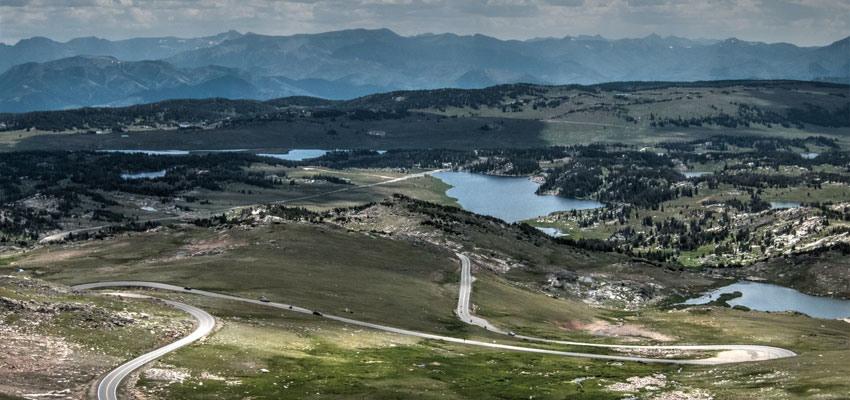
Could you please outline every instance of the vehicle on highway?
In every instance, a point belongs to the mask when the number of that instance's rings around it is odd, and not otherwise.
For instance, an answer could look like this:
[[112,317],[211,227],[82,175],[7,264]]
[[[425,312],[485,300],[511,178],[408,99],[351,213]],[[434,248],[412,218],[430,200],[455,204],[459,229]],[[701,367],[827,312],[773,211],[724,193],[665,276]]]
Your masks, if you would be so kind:
[[267,303],[271,301],[270,300],[264,296],[261,296],[259,299],[259,301]]
[[323,314],[321,312],[317,311],[313,311],[313,315],[319,316],[323,316]]
[[186,286],[185,285],[184,290],[192,290],[192,287],[188,286]]
[[516,336],[516,335],[513,331],[509,331],[508,334],[510,336]]

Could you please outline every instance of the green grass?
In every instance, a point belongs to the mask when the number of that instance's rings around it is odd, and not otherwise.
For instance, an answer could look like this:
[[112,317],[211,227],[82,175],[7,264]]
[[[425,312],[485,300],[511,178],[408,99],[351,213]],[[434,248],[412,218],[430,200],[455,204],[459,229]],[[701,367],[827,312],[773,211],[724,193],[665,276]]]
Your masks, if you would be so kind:
[[580,332],[568,332],[557,327],[556,323],[572,320],[583,320],[587,321],[604,315],[604,310],[594,309],[582,303],[574,301],[550,299],[539,293],[534,293],[510,284],[502,278],[486,273],[478,273],[476,277],[470,303],[476,306],[476,314],[499,326],[530,336],[559,338],[584,339],[598,340]]
[[[812,394],[811,388],[823,387],[831,395],[848,389],[842,379],[849,372],[839,361],[847,353],[850,337],[845,322],[813,319],[789,313],[748,312],[719,307],[701,307],[685,310],[618,311],[594,308],[573,300],[552,298],[535,290],[550,269],[579,268],[624,279],[651,280],[664,283],[677,281],[684,287],[707,283],[654,266],[626,265],[623,258],[605,259],[551,245],[542,240],[516,240],[465,228],[464,235],[482,250],[498,247],[536,268],[516,267],[506,274],[495,274],[476,265],[472,302],[477,314],[504,328],[527,334],[604,343],[618,339],[558,327],[560,322],[602,320],[613,324],[628,323],[675,338],[671,343],[696,344],[752,343],[785,347],[801,353],[794,359],[742,365],[676,368],[663,365],[623,364],[550,356],[512,353],[416,339],[340,324],[320,318],[196,296],[189,293],[156,294],[203,307],[224,321],[224,327],[207,341],[184,348],[163,360],[163,365],[192,370],[192,378],[182,384],[164,386],[144,378],[140,384],[166,398],[277,398],[330,397],[403,398],[415,393],[443,397],[524,398],[533,395],[552,399],[581,394],[591,398],[620,398],[623,394],[604,391],[604,387],[632,376],[645,376],[660,372],[685,387],[705,388],[723,398],[757,397],[761,390],[776,385],[779,395]],[[288,223],[206,230],[185,226],[83,243],[46,247],[20,254],[11,265],[0,266],[0,274],[22,266],[28,273],[65,284],[113,279],[141,279],[173,283],[254,298],[261,296],[343,316],[347,307],[355,319],[471,339],[513,342],[508,338],[460,324],[452,313],[456,305],[459,263],[451,253],[426,246],[321,225]],[[769,367],[784,375],[754,383],[751,377]],[[827,366],[820,374],[800,369],[797,364]],[[224,381],[201,377],[201,371],[224,377]],[[575,351],[596,352],[587,348],[547,346]],[[593,377],[580,386],[573,379]],[[122,331],[118,335],[126,339],[133,331]],[[228,386],[227,380],[239,380],[242,384]],[[726,385],[713,383],[722,376]],[[107,342],[121,350],[121,343]]]
[[642,313],[639,320],[651,327],[661,329],[665,326],[689,336],[691,340],[708,341],[723,337],[738,343],[764,344],[789,348],[800,354],[796,357],[758,363],[735,364],[718,367],[698,367],[686,372],[680,380],[684,383],[700,386],[709,390],[719,398],[739,399],[782,398],[845,398],[850,391],[850,384],[843,377],[850,374],[850,368],[845,361],[846,355],[850,350],[850,335],[846,322],[835,320],[821,320],[788,313],[768,313],[753,311],[749,312],[715,307],[705,314],[686,310],[672,313],[684,316],[671,318],[669,314],[657,311]]
[[[445,276],[458,273],[459,264],[449,253],[410,246],[405,242],[370,236],[366,234],[304,224],[280,224],[249,230],[233,229],[223,236],[210,229],[190,228],[122,237],[60,248],[46,248],[30,253],[29,261],[18,261],[13,268],[21,267],[47,279],[72,284],[113,279],[138,279],[185,285],[252,298],[266,296],[275,301],[288,302],[340,315],[345,307],[353,310],[358,318],[378,322],[392,322],[398,326],[440,332],[444,330],[438,321],[451,315],[458,282]],[[202,253],[192,257],[183,257],[197,252]]]
[[[257,164],[247,169],[251,172],[260,172],[268,176],[289,176],[283,180],[294,179],[297,185],[278,185],[272,188],[262,188],[240,184],[224,184],[222,190],[197,189],[185,192],[178,198],[163,204],[158,196],[129,195],[125,193],[101,193],[107,198],[116,200],[120,205],[111,205],[103,209],[140,221],[167,218],[173,219],[205,217],[225,213],[233,209],[283,201],[285,205],[303,207],[316,211],[350,207],[378,201],[397,193],[444,205],[456,205],[455,200],[448,197],[445,193],[449,186],[438,179],[429,176],[412,178],[387,184],[374,184],[425,171],[419,170],[352,169],[344,171],[321,169],[296,169]],[[57,221],[62,226],[77,227],[109,225],[108,221],[91,221],[89,217],[92,209],[102,209],[98,203],[85,201],[73,211],[74,216]],[[330,175],[351,180],[354,185],[335,184],[324,181],[311,182],[302,178],[315,174]],[[15,255],[0,255],[0,265],[7,264]],[[156,211],[140,210],[141,205],[152,206]],[[203,204],[197,201],[186,201],[187,197],[206,200]],[[192,212],[176,211],[175,206],[190,210]]]
[[[623,394],[605,390],[606,386],[633,376],[667,375],[669,387],[665,390],[696,388],[706,389],[718,399],[759,398],[764,390],[775,391],[776,395],[796,397],[817,394],[838,399],[850,386],[842,380],[848,369],[841,361],[848,348],[846,322],[818,320],[788,313],[743,312],[726,308],[703,307],[698,310],[667,311],[612,312],[607,317],[645,325],[651,329],[678,334],[681,343],[759,343],[789,347],[800,353],[800,357],[766,362],[715,366],[676,366],[634,363],[617,363],[556,356],[516,353],[413,338],[346,325],[310,316],[180,293],[165,296],[201,306],[223,320],[225,326],[204,343],[195,344],[167,356],[156,366],[190,370],[192,377],[184,382],[170,385],[144,378],[139,384],[165,398],[187,399],[224,398],[406,398],[414,395],[427,398],[562,398],[580,395],[584,398],[621,398]],[[570,310],[593,310],[545,297],[495,291],[482,284],[483,290],[474,290],[473,301],[486,309],[493,309],[484,302],[494,300],[486,292],[511,293],[530,312],[529,323],[563,306]],[[578,378],[590,378],[580,386],[573,381]],[[822,370],[812,370],[808,367],[823,366]],[[569,312],[576,317],[588,315]]]
[[[649,232],[653,228],[643,225],[643,219],[649,215],[656,223],[674,218],[687,224],[692,218],[699,221],[705,210],[714,210],[715,220],[710,222],[715,227],[722,223],[719,209],[703,205],[704,202],[721,203],[734,199],[747,203],[751,201],[752,196],[743,190],[724,183],[712,190],[702,183],[697,194],[691,197],[682,197],[662,203],[658,210],[639,209],[629,218],[622,222],[600,218],[593,225],[581,227],[581,217],[592,215],[596,210],[579,211],[578,217],[572,217],[571,212],[559,212],[525,221],[533,226],[557,228],[575,239],[597,239],[606,240],[616,233],[628,227],[637,232]],[[845,185],[826,183],[819,188],[799,187],[762,189],[758,195],[764,202],[801,202],[841,203],[850,201],[850,192]],[[765,233],[784,221],[779,216],[751,216],[737,221],[736,215],[742,213],[732,208],[726,208],[732,218],[731,229],[752,228],[757,238]],[[692,251],[683,251],[674,259],[677,264],[686,267],[698,267],[705,264],[703,257],[713,254],[719,245],[733,245],[737,243],[734,237],[730,237],[720,242],[704,244]],[[763,257],[762,249],[753,248],[748,250],[744,256],[727,252],[718,255],[719,262],[749,264],[758,261]],[[656,249],[653,244],[648,246],[636,246],[634,250],[638,253]],[[809,234],[803,243],[811,243],[821,238],[816,234]],[[845,225],[845,221],[835,220],[830,223],[836,226]],[[783,171],[784,175],[790,175],[789,171]],[[697,212],[696,218],[690,214]]]
[[[407,398],[411,396],[430,398],[526,398],[530,395],[557,398],[582,393],[600,398],[618,398],[616,394],[607,392],[597,385],[580,386],[570,381],[592,375],[596,380],[619,381],[633,375],[674,370],[671,366],[652,366],[637,364],[617,366],[609,362],[509,352],[413,338],[349,326],[305,315],[267,311],[261,307],[211,299],[196,299],[224,322],[224,327],[204,343],[190,346],[165,357],[160,365],[191,370],[193,377],[182,384],[163,385],[157,381],[142,379],[141,386],[157,391],[162,397],[182,399],[265,397],[270,398],[332,398],[339,397],[376,398]],[[202,379],[203,372],[223,378],[223,380]],[[176,295],[188,300],[196,296]],[[269,373],[260,372],[264,367]]]
[[[69,397],[84,393],[99,376],[130,359],[171,342],[178,336],[193,329],[194,321],[186,314],[156,301],[139,299],[120,299],[116,297],[69,291],[59,286],[47,285],[37,280],[22,280],[3,277],[0,281],[0,298],[28,302],[27,310],[12,307],[5,301],[0,301],[0,325],[3,331],[3,354],[0,358],[0,398],[11,399],[21,396],[33,398],[32,394],[70,389]],[[123,318],[133,318],[129,323]]]
[[824,184],[819,189],[803,187],[796,187],[765,190],[762,197],[765,201],[810,203],[813,202],[830,202],[837,203],[850,201],[850,190],[846,185],[838,184]]
[[[159,338],[151,334],[150,329],[137,324],[132,323],[115,330],[96,329],[88,323],[99,323],[108,316],[86,312],[74,311],[72,312],[60,312],[51,318],[49,324],[38,326],[37,331],[42,334],[61,337],[86,348],[90,348],[107,355],[123,358],[133,357],[160,344]],[[185,323],[191,325],[192,321],[186,314],[163,304],[151,300],[137,299],[122,300],[109,296],[93,296],[86,294],[78,294],[46,295],[44,291],[6,286],[0,286],[0,297],[43,303],[65,303],[91,305],[110,312],[125,312],[149,315],[151,321],[160,323],[166,320],[176,324]],[[10,319],[5,319],[7,324],[17,323],[27,325],[21,314],[12,314]]]
[[[27,254],[11,268],[22,267],[32,274],[69,284],[114,279],[141,279],[185,285],[252,298],[261,296],[339,315],[347,308],[354,312],[353,318],[401,327],[451,335],[481,334],[459,325],[452,313],[456,305],[459,263],[450,253],[412,246],[405,242],[307,224],[282,224],[217,232],[213,229],[185,228],[36,250]],[[614,322],[639,314],[595,309],[575,301],[550,298],[534,289],[545,277],[545,268],[554,268],[566,261],[581,259],[581,254],[565,256],[562,252],[529,244],[528,252],[536,249],[535,257],[527,261],[538,263],[539,271],[517,268],[502,276],[477,268],[472,300],[479,314],[508,329],[554,337],[588,339],[587,334],[579,331],[564,331],[556,323],[574,320],[588,321],[596,318]],[[700,287],[708,283],[662,269],[636,265],[628,271],[604,266],[594,269],[599,273],[617,273],[621,279],[652,279],[657,282],[672,281]],[[661,327],[660,333],[685,339],[677,331]],[[712,343],[725,338],[695,336],[690,339],[713,338]],[[517,254],[527,251],[520,247]]]
[[[436,116],[417,116],[408,118],[374,121],[344,121],[345,127],[339,126],[342,122],[323,124],[297,119],[293,122],[277,121],[244,127],[182,132],[176,135],[173,131],[153,131],[129,133],[126,139],[117,134],[93,135],[39,134],[0,143],[0,148],[10,151],[31,149],[79,149],[183,149],[198,150],[221,149],[240,149],[248,147],[253,151],[264,152],[269,149],[398,149],[453,148],[469,149],[480,148],[484,142],[490,147],[532,147],[545,146],[547,142],[539,138],[537,134],[542,129],[543,122],[524,119],[496,118],[457,118],[440,119]],[[479,129],[483,124],[500,122],[505,120],[505,130],[484,132]],[[382,137],[365,134],[370,130],[381,130],[388,133]],[[337,135],[325,134],[330,129],[337,130]]]
[[[611,142],[650,146],[662,141],[700,139],[719,134],[773,136],[795,138],[819,135],[838,139],[843,147],[850,147],[850,138],[847,128],[826,128],[808,124],[801,129],[753,124],[749,127],[728,128],[716,126],[652,128],[651,117],[666,118],[716,116],[722,113],[736,115],[739,107],[733,103],[746,104],[782,114],[789,108],[803,109],[807,103],[833,109],[843,106],[845,99],[830,95],[844,93],[842,88],[800,90],[806,83],[767,87],[671,88],[633,92],[629,97],[647,100],[634,102],[617,97],[617,91],[589,93],[563,88],[551,88],[538,99],[526,96],[516,99],[499,99],[503,106],[521,99],[529,102],[513,111],[503,112],[501,107],[472,107],[422,110],[400,119],[361,121],[342,118],[338,120],[299,118],[289,121],[259,122],[251,126],[193,131],[158,130],[125,132],[123,137],[119,134],[89,135],[57,134],[46,132],[16,132],[0,133],[0,149],[12,150],[33,149],[235,149],[249,147],[253,150],[307,148],[334,149],[358,149],[443,148],[466,149],[505,147],[514,148]],[[558,107],[533,107],[535,100],[558,100]],[[369,130],[385,131],[385,136],[368,135]],[[589,110],[592,104],[604,105],[603,109]],[[497,127],[489,130],[480,129],[485,125]],[[332,128],[337,134],[327,134]]]

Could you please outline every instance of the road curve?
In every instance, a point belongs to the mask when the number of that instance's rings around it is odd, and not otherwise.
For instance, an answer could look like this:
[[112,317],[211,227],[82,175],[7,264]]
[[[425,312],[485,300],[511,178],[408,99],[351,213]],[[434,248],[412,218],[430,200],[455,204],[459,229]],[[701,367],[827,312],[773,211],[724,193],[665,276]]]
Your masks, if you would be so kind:
[[[739,361],[758,361],[797,356],[794,351],[776,347],[759,345],[627,345],[601,344],[556,340],[532,337],[516,334],[514,337],[531,341],[577,346],[623,349],[644,350],[686,350],[736,352],[739,357],[747,358]],[[457,313],[458,317],[463,321],[469,324],[481,327],[493,332],[509,335],[510,333],[499,329],[484,319],[470,315],[469,304],[473,278],[471,274],[471,262],[466,255],[456,253],[461,262],[461,280]],[[726,363],[719,359],[707,359],[702,361],[712,361],[716,364]]]
[[[204,311],[195,307],[181,303],[166,300],[162,300],[167,304],[190,314],[198,321],[198,326],[192,333],[181,339],[163,347],[145,354],[127,362],[118,367],[103,377],[98,385],[96,394],[98,400],[118,400],[117,391],[120,384],[129,374],[148,363],[166,354],[191,343],[211,332],[215,325],[215,320],[211,315]],[[138,298],[150,298],[152,297],[142,295],[121,293],[120,296]]]
[[[526,352],[584,358],[655,363],[709,365],[723,364],[736,361],[720,359],[686,360],[678,359],[663,359],[644,357],[597,354],[560,351],[470,340],[419,332],[332,315],[324,314],[323,317],[329,319],[353,325],[361,326],[408,336],[476,346]],[[142,287],[174,291],[242,302],[292,311],[301,313],[312,314],[313,310],[282,303],[266,302],[229,295],[195,289],[188,291],[179,286],[161,283],[141,281],[114,281],[92,283],[74,286],[75,289],[90,289],[110,287]],[[715,350],[714,346],[700,346],[701,350]],[[609,347],[620,348],[629,346],[603,346],[599,347]],[[750,349],[764,346],[745,346]],[[689,346],[680,346],[684,349]],[[730,346],[724,346],[724,350]]]

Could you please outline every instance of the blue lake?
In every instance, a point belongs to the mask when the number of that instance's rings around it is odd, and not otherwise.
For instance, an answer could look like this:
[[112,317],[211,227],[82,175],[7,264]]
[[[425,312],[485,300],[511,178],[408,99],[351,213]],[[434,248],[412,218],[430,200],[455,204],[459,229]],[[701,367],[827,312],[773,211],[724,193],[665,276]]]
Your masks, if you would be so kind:
[[[342,151],[340,150],[330,150],[308,149],[294,149],[284,154],[270,153],[256,154],[262,156],[271,157],[284,160],[299,161],[320,157],[331,151]],[[386,150],[376,150],[377,153],[382,154],[386,153]]]
[[191,150],[190,153],[220,153],[239,152],[246,152],[249,150],[247,149],[221,149],[217,150]]
[[746,281],[742,281],[710,291],[697,298],[691,299],[683,303],[693,305],[704,304],[717,299],[722,294],[726,293],[741,292],[743,296],[726,302],[732,306],[742,305],[755,310],[766,311],[797,311],[816,318],[826,318],[830,319],[845,318],[850,318],[850,300],[835,299],[804,294],[792,289],[775,285]]
[[800,156],[805,159],[813,159],[819,156],[819,153],[801,153]]
[[784,209],[795,208],[801,206],[801,203],[797,202],[770,202],[771,208],[774,209]]
[[209,150],[139,150],[135,149],[131,150],[124,149],[122,150],[98,150],[101,152],[121,153],[128,154],[137,154],[160,155],[188,155],[192,153],[209,153],[232,152],[244,152],[248,149],[231,149]]
[[711,172],[703,171],[685,171],[681,173],[687,178],[691,178],[700,177],[704,175],[711,174]]
[[146,172],[142,172],[130,174],[123,174],[120,176],[124,179],[150,179],[162,177],[166,176],[166,170],[159,170],[161,171]]
[[102,152],[133,154],[163,155],[187,155],[191,152],[182,150],[99,150]]
[[271,154],[267,153],[261,154],[257,154],[260,156],[271,157],[284,160],[297,161],[314,158],[320,157],[328,153],[328,150],[308,149],[291,149],[288,153],[282,154]]
[[438,172],[433,176],[452,186],[445,192],[448,196],[458,199],[458,203],[465,209],[476,213],[496,217],[509,222],[514,222],[544,216],[556,211],[579,210],[604,207],[603,203],[587,200],[577,200],[548,195],[538,195],[534,193],[540,185],[527,178],[517,177],[497,177],[480,174],[461,172]]
[[[188,155],[194,153],[208,153],[231,152],[249,152],[249,149],[230,149],[208,150],[148,150],[126,149],[120,150],[98,150],[102,152],[106,152],[132,154],[165,155]],[[286,160],[295,161],[300,161],[320,157],[333,150],[307,149],[293,149],[286,153],[261,153],[256,155]],[[386,153],[386,150],[375,150],[380,154]]]
[[556,238],[561,237],[567,236],[569,235],[564,233],[559,229],[551,227],[535,227],[539,230],[543,232],[552,237]]

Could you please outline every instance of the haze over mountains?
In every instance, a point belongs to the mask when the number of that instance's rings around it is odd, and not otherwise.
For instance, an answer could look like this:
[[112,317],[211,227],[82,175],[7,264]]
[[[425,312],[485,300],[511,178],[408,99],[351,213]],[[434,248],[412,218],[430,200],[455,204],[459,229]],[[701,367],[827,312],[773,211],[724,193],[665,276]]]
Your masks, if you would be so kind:
[[215,45],[229,39],[233,39],[243,36],[239,32],[229,31],[214,36],[186,39],[172,37],[154,38],[138,38],[114,41],[93,37],[76,38],[64,43],[57,42],[43,37],[38,37],[22,40],[12,46],[0,43],[0,71],[4,71],[15,65],[31,62],[43,62],[81,55],[108,55],[126,61],[155,60],[173,56],[181,52]]
[[687,39],[652,35],[644,38],[611,40],[596,36],[588,36],[505,41],[481,35],[428,34],[404,38],[386,29],[356,30],[286,36],[245,35],[232,31],[209,37],[190,39],[166,38],[141,38],[117,41],[83,37],[62,44],[43,38],[24,39],[13,46],[0,44],[0,104],[0,113],[96,106],[120,106],[166,99],[218,97],[264,99],[294,95],[307,95],[335,99],[345,99],[383,91],[448,87],[477,88],[505,83],[586,84],[615,81],[655,80],[678,81],[744,79],[785,79],[847,82],[850,78],[850,37],[822,47],[800,47],[785,43],[769,44],[729,39],[720,41]]

